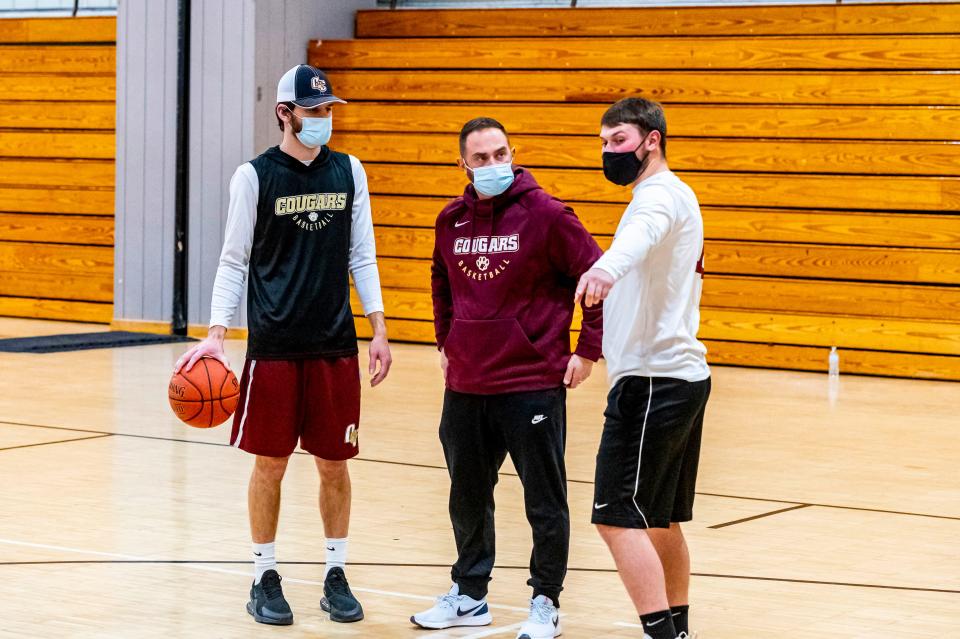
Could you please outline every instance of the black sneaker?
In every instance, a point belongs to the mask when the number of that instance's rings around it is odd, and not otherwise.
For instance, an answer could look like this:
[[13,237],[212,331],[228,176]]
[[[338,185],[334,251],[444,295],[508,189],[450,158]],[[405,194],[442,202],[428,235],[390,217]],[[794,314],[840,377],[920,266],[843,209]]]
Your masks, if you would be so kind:
[[246,608],[248,612],[257,622],[275,625],[291,625],[293,621],[293,614],[283,594],[281,586],[281,578],[277,571],[272,569],[266,571],[262,576],[260,582],[251,586],[251,599],[247,604]]
[[363,610],[359,602],[352,593],[342,568],[334,567],[329,572],[324,583],[324,596],[321,601],[321,609],[330,614],[331,620],[337,622],[354,622],[362,620],[364,616]]

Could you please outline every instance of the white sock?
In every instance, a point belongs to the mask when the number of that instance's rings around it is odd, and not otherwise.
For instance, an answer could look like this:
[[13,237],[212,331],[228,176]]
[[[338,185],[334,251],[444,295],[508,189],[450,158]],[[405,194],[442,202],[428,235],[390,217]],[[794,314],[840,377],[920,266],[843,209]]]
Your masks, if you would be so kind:
[[325,577],[333,567],[345,568],[347,558],[348,542],[348,538],[332,539],[327,537],[325,546],[326,550],[326,568]]
[[252,544],[254,559],[254,584],[259,583],[263,574],[268,570],[277,570],[277,565],[275,555],[275,541],[270,543],[260,544],[254,543]]

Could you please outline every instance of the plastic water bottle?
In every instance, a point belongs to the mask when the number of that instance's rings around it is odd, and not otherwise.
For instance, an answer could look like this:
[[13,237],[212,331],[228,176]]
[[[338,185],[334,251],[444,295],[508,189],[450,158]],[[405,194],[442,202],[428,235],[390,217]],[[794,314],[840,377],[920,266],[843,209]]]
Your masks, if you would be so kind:
[[830,377],[838,377],[840,372],[839,367],[839,355],[835,346],[832,346],[828,358],[828,373]]

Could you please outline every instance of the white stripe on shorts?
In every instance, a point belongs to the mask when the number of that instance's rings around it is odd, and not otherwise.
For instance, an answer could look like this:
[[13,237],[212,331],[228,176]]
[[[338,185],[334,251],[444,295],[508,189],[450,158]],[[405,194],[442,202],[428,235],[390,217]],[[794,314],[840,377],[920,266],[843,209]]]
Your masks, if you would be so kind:
[[248,406],[249,404],[253,379],[254,371],[256,364],[256,360],[251,360],[248,375],[248,384],[244,403],[243,412],[238,430],[237,437],[233,445],[239,449],[243,435],[245,422],[248,415]]
[[636,500],[639,486],[640,470],[642,455],[642,451],[645,432],[651,406],[653,393],[653,379],[651,376],[649,385],[648,402],[642,427],[640,444],[638,454],[637,470],[635,484],[635,489],[633,495],[633,503],[644,522],[645,526],[649,527],[647,520]]

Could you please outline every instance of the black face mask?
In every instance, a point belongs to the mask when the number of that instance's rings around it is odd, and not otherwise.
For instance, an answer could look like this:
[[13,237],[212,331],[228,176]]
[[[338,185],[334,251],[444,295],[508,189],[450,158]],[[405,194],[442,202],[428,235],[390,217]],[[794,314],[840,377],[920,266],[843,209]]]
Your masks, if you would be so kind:
[[646,141],[646,136],[633,151],[623,152],[606,152],[602,153],[604,176],[611,182],[620,186],[630,185],[640,174],[645,167],[649,153],[641,160],[637,158],[636,153]]

